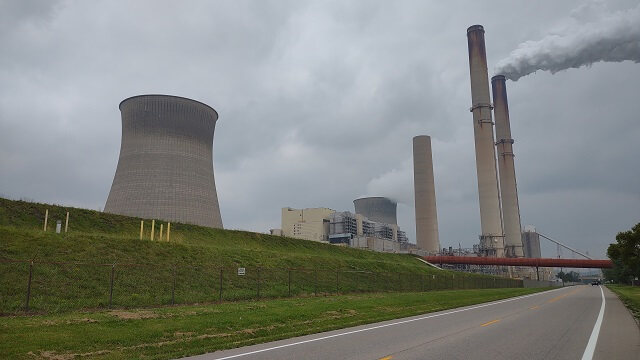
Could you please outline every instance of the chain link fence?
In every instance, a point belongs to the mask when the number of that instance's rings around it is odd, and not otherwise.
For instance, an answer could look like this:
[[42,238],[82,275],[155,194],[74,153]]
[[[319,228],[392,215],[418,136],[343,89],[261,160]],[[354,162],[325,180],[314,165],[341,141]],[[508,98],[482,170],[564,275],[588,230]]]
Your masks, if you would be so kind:
[[1,314],[60,312],[83,309],[122,308],[204,303],[269,298],[372,292],[409,292],[516,287],[524,286],[521,280],[462,273],[405,273],[361,271],[338,269],[272,268],[233,268],[210,265],[172,265],[104,264],[0,260],[0,310]]

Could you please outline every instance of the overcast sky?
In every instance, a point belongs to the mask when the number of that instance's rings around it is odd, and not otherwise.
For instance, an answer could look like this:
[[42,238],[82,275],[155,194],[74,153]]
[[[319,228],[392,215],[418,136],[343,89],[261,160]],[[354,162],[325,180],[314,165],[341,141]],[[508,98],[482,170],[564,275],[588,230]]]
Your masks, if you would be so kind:
[[[566,1],[344,1],[256,1],[52,1],[0,0],[0,193],[4,197],[96,209],[103,208],[115,174],[121,139],[120,100],[139,94],[167,94],[192,98],[214,107],[220,115],[214,136],[214,165],[217,190],[225,228],[263,232],[280,227],[281,207],[322,207],[353,211],[353,200],[362,196],[387,196],[397,200],[399,225],[415,243],[413,200],[412,137],[431,135],[441,246],[470,247],[477,242],[480,229],[466,33],[469,25],[484,25],[490,76],[494,66],[527,41],[537,41],[554,34],[583,31],[604,15],[636,8],[637,0],[598,2]],[[522,224],[533,224],[541,232],[601,259],[618,232],[627,230],[640,221],[640,64],[630,61],[595,64],[552,74],[543,70],[507,83]],[[555,256],[556,246],[543,240],[543,256]]]

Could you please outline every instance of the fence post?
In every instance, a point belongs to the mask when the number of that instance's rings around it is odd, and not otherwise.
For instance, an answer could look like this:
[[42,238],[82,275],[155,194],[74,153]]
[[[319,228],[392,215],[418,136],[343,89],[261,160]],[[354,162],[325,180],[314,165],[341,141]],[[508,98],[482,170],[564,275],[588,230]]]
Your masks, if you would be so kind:
[[288,296],[291,297],[291,270],[292,269],[288,268]]
[[219,282],[219,301],[222,301],[223,283],[223,267],[220,267]]
[[113,307],[112,306],[113,295],[114,281],[115,265],[115,261],[112,265],[110,281],[110,289],[109,304],[109,308]]
[[25,312],[28,312],[29,310],[30,295],[31,291],[32,275],[32,271],[34,262],[33,259],[30,263],[29,267],[29,271],[28,282],[26,299]]
[[260,269],[258,266],[257,271],[257,298],[260,298]]
[[175,303],[175,295],[176,277],[176,266],[174,263],[172,274],[173,281],[172,282],[172,286],[171,301],[171,305],[174,305]]

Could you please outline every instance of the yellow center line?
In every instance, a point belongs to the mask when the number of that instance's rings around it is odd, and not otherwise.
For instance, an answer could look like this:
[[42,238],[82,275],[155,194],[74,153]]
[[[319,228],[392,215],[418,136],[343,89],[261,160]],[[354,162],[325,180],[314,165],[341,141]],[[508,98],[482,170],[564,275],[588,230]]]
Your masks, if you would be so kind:
[[581,290],[583,289],[577,289],[575,290],[565,294],[552,299],[548,301],[550,303],[555,302],[555,301],[565,297]]
[[500,321],[502,319],[498,319],[491,321],[483,324],[481,325],[482,327],[487,326]]
[[385,357],[378,360],[390,360],[394,357],[392,356],[389,356]]
[[539,307],[540,306],[534,306],[532,307],[528,308],[530,309],[535,309]]

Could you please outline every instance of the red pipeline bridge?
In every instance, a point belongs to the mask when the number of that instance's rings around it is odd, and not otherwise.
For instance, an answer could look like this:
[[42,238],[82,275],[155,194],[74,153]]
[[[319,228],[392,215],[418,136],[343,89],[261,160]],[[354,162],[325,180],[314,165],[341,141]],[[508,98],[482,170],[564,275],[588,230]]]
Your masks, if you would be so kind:
[[453,256],[425,256],[421,258],[432,264],[457,264],[480,265],[522,266],[523,267],[555,267],[578,268],[613,268],[611,260],[568,259],[556,258],[501,258],[479,257]]

